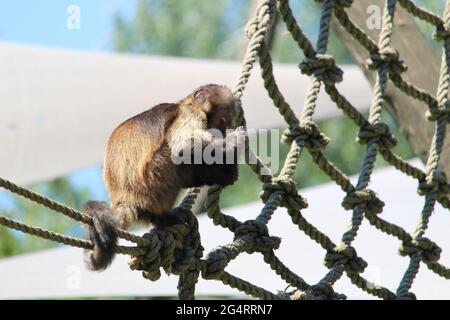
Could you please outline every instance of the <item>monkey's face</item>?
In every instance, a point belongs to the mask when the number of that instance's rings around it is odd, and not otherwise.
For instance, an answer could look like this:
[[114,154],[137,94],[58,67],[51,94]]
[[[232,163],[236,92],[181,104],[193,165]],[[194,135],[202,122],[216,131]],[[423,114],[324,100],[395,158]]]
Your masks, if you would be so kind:
[[226,129],[229,129],[233,127],[233,120],[235,119],[237,112],[237,103],[230,89],[225,86],[222,86],[213,84],[209,84],[201,87],[195,91],[192,95],[195,104],[200,107],[207,117],[207,121],[208,129],[218,129],[224,134]]

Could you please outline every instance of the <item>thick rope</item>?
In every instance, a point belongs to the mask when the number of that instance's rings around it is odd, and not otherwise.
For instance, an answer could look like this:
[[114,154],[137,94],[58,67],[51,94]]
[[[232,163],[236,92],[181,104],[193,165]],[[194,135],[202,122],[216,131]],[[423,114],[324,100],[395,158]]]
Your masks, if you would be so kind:
[[[450,0],[447,3],[443,19],[408,0],[386,0],[382,28],[378,43],[369,38],[346,14],[346,9],[352,5],[353,0],[323,0],[318,39],[315,47],[308,39],[293,16],[288,0],[260,0],[255,15],[247,24],[246,31],[249,41],[238,78],[233,90],[239,105],[255,63],[259,60],[265,87],[269,96],[289,127],[283,135],[283,140],[291,146],[283,167],[277,177],[268,173],[268,169],[252,150],[246,145],[245,160],[263,183],[262,199],[265,205],[255,219],[243,222],[223,213],[219,206],[221,187],[210,187],[205,207],[214,224],[230,230],[235,236],[231,243],[220,246],[204,256],[197,219],[191,212],[200,188],[192,188],[177,209],[183,224],[153,229],[142,237],[118,229],[119,237],[135,243],[136,247],[118,246],[116,252],[131,255],[130,269],[142,271],[143,277],[154,282],[160,278],[162,271],[179,276],[178,290],[180,299],[194,299],[196,283],[200,277],[219,281],[248,295],[262,299],[345,299],[344,295],[335,292],[332,285],[346,274],[355,286],[370,294],[383,299],[414,299],[415,295],[410,291],[422,262],[431,270],[445,279],[450,279],[450,269],[439,263],[441,248],[425,236],[435,204],[439,202],[445,208],[450,208],[450,188],[446,176],[438,167],[447,125],[450,120],[450,103],[448,98],[450,83]],[[435,38],[443,42],[443,56],[438,89],[436,97],[407,81],[401,75],[406,69],[397,51],[391,47],[395,11],[397,3],[413,15],[435,26]],[[411,165],[390,150],[396,142],[387,125],[381,122],[381,111],[386,102],[385,90],[389,80],[401,91],[429,107],[428,119],[436,125],[425,172]],[[309,152],[315,164],[346,193],[341,206],[352,212],[349,228],[344,231],[340,243],[336,243],[304,218],[301,211],[308,206],[307,201],[300,195],[292,178],[303,152]],[[371,54],[367,66],[377,74],[369,116],[367,120],[339,91],[335,83],[342,81],[343,74],[327,51],[332,16]],[[321,86],[337,107],[360,128],[357,140],[367,147],[356,186],[352,184],[347,176],[325,157],[324,152],[329,140],[312,120]],[[416,228],[411,233],[379,217],[384,204],[369,187],[370,179],[378,154],[398,170],[419,182],[419,194],[424,196],[425,202]],[[330,269],[318,283],[311,285],[287,267],[277,257],[275,253],[282,239],[270,235],[267,225],[279,207],[285,207],[295,225],[325,250],[325,265]],[[310,76],[311,80],[301,114],[297,114],[286,101],[275,80],[271,55],[265,39],[275,14],[276,9],[294,40],[306,57],[299,67],[302,73]],[[379,230],[401,241],[400,254],[409,258],[409,263],[396,292],[370,282],[362,276],[367,264],[357,253],[352,244],[364,219]],[[293,292],[273,293],[228,273],[225,267],[243,252],[262,254],[264,260],[281,279],[294,288]],[[0,186],[12,192],[85,224],[93,224],[89,216],[0,178]],[[54,232],[31,226],[0,216],[0,225],[63,244],[90,250],[94,247],[92,242],[62,235]],[[241,106],[237,123],[245,126],[244,112]]]

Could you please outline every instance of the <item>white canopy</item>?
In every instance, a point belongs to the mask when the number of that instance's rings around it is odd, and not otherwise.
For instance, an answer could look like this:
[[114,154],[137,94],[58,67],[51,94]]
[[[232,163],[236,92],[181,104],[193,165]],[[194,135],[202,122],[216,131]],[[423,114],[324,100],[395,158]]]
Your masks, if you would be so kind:
[[[219,83],[232,86],[238,75],[241,65],[237,62],[128,55],[87,53],[0,43],[0,143],[2,150],[0,161],[0,176],[22,184],[27,184],[61,176],[76,170],[101,163],[108,135],[120,122],[161,102],[176,102],[198,86],[207,83]],[[265,92],[259,70],[255,69],[244,96],[243,101],[249,128],[270,128],[286,125]],[[274,68],[277,81],[287,100],[297,112],[301,110],[309,82],[308,77],[301,75],[297,66],[276,64]],[[354,66],[348,66],[343,68],[346,74],[345,80],[340,86],[344,94],[362,111],[368,108],[372,90],[360,70]],[[339,115],[340,111],[322,94],[316,116],[320,118]]]
[[[0,299],[65,297],[140,296],[150,296],[155,297],[176,295],[177,276],[163,276],[158,282],[151,282],[142,278],[139,272],[132,271],[127,267],[127,256],[118,256],[110,268],[102,273],[89,272],[84,268],[81,249],[60,248],[52,250],[0,260]],[[294,225],[284,209],[278,209],[269,225],[270,234],[282,237],[282,245],[275,253],[289,268],[311,284],[318,282],[327,273],[327,268],[323,265],[324,251],[321,247],[308,238]],[[369,266],[363,274],[367,279],[395,291],[410,259],[398,255],[399,241],[395,238],[382,233],[372,226],[365,220],[354,243],[357,253],[366,260]],[[370,186],[386,204],[382,218],[402,226],[408,231],[413,231],[425,200],[416,194],[417,182],[390,167],[375,172]],[[335,185],[331,183],[300,191],[308,200],[310,207],[304,211],[304,216],[312,223],[338,243],[350,220],[351,212],[345,210],[340,206],[343,196],[342,191]],[[232,261],[227,269],[231,273],[274,292],[285,289],[286,285],[264,262],[260,254],[241,254],[236,260]],[[419,299],[450,299],[450,288],[448,280],[444,280],[422,265],[412,288]],[[450,266],[450,240],[447,233],[450,223],[449,212],[438,205],[430,221],[430,227],[425,235],[436,242],[443,250],[440,261],[446,266]],[[215,227],[207,216],[201,215],[199,221],[202,241],[207,253],[214,247],[232,242],[232,234],[220,227]],[[239,292],[216,281],[200,280],[197,286],[197,295],[206,296],[242,296]],[[224,212],[244,221],[255,217],[262,207],[262,202],[228,209]],[[351,284],[348,277],[344,276],[336,284],[335,289],[353,299],[373,298]],[[417,160],[413,164],[420,165]]]

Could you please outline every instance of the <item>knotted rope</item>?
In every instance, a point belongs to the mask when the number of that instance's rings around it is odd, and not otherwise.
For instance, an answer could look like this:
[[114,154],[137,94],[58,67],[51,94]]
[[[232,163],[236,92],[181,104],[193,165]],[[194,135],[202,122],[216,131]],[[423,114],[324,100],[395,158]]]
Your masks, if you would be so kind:
[[[239,76],[233,91],[240,107],[237,123],[246,125],[241,100],[254,65],[259,60],[265,87],[275,106],[289,125],[282,140],[291,146],[283,168],[277,177],[267,173],[267,169],[250,148],[246,147],[246,161],[263,183],[262,199],[265,206],[255,219],[243,222],[222,212],[219,206],[221,187],[210,187],[205,207],[213,223],[229,230],[234,234],[233,242],[218,247],[204,256],[197,219],[190,210],[197,197],[200,188],[190,190],[176,211],[182,223],[162,228],[154,228],[141,237],[117,229],[120,237],[136,244],[131,247],[118,246],[116,252],[131,255],[130,269],[142,271],[145,279],[156,281],[161,277],[161,271],[179,276],[179,298],[193,299],[198,278],[213,279],[251,296],[263,299],[291,299],[296,300],[345,299],[345,295],[334,292],[333,284],[346,274],[354,285],[374,296],[385,299],[416,299],[410,290],[421,263],[440,276],[450,280],[450,269],[439,263],[441,251],[439,246],[424,236],[436,201],[449,210],[450,206],[449,186],[446,176],[438,168],[450,112],[449,92],[450,82],[450,1],[447,2],[443,19],[408,0],[386,0],[380,37],[377,44],[352,22],[345,10],[354,3],[350,0],[321,0],[322,8],[318,40],[315,46],[309,41],[293,16],[288,0],[260,0],[256,13],[247,24],[246,33],[249,40]],[[396,5],[400,5],[413,15],[436,27],[434,35],[444,46],[438,90],[435,96],[406,81],[402,75],[407,69],[398,52],[391,45]],[[391,151],[396,142],[387,125],[381,121],[381,111],[386,99],[385,89],[389,80],[402,92],[427,104],[429,120],[437,123],[425,171],[418,170]],[[341,206],[352,211],[350,226],[344,231],[340,243],[336,244],[329,237],[314,226],[303,215],[301,211],[307,207],[307,200],[299,194],[293,176],[298,162],[304,149],[308,151],[319,168],[346,193]],[[331,55],[327,53],[332,15],[366,49],[370,56],[366,67],[378,73],[370,113],[367,119],[340,93],[335,84],[343,80],[343,73]],[[322,86],[331,99],[359,128],[357,140],[366,146],[366,153],[356,186],[322,154],[329,141],[312,119],[317,105],[318,95]],[[376,158],[380,153],[388,163],[419,182],[418,193],[425,197],[425,203],[414,231],[410,233],[401,227],[380,218],[385,203],[368,187]],[[269,49],[264,42],[273,18],[276,9],[294,40],[306,57],[300,64],[300,72],[311,77],[311,82],[301,115],[297,115],[286,101],[276,83]],[[362,276],[367,264],[352,245],[364,217],[377,229],[401,240],[400,254],[409,258],[409,264],[395,293],[387,288],[369,282]],[[269,234],[268,223],[279,206],[285,207],[293,222],[298,228],[325,250],[325,266],[330,269],[318,283],[311,285],[284,265],[275,254],[282,240]],[[271,269],[293,288],[292,292],[275,294],[230,274],[226,270],[229,263],[243,252],[250,253],[260,252]],[[93,224],[89,216],[0,178],[0,186],[12,192],[83,223]],[[29,226],[0,215],[0,225],[64,244],[91,250],[94,244],[89,241],[68,237],[46,230]],[[251,158],[256,159],[256,163],[250,162]]]

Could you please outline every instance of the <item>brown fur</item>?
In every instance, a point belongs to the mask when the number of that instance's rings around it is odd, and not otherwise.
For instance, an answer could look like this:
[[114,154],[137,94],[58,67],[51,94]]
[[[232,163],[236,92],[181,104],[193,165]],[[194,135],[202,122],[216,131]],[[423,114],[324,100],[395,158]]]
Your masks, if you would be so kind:
[[[206,130],[212,128],[218,129],[224,133],[227,128],[231,128],[236,112],[236,104],[230,90],[226,87],[215,85],[205,85],[178,103],[161,104],[126,121],[116,128],[110,137],[104,162],[104,179],[111,198],[111,207],[109,211],[102,206],[100,215],[109,214],[114,216],[114,226],[126,228],[135,221],[160,225],[165,224],[164,220],[173,220],[170,213],[181,188],[217,184],[225,186],[233,183],[237,178],[237,164],[211,165],[201,164],[195,165],[183,164],[177,165],[173,163],[171,156],[172,150],[181,150],[195,137],[199,137],[203,147],[211,143],[225,144],[224,140],[216,141]],[[96,244],[95,255],[86,253],[86,259],[91,269],[102,270],[111,262],[113,255],[111,248],[118,241],[113,233],[112,238],[99,236],[101,230],[91,231],[91,238]],[[228,139],[231,145],[228,149],[236,150],[238,142],[236,139]],[[95,215],[95,206],[88,206],[89,214]],[[245,133],[242,129],[235,134],[241,137]],[[105,246],[108,250],[101,257],[101,251]],[[107,219],[102,219],[102,224],[108,223]],[[101,225],[100,229],[109,230]]]

